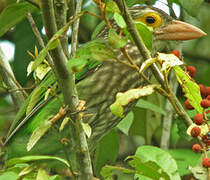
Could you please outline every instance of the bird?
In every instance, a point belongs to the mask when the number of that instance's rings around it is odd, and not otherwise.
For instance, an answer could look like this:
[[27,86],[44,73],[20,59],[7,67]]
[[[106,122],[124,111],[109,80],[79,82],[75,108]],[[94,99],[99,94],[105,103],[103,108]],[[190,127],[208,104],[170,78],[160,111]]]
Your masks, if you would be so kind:
[[[119,123],[122,119],[111,112],[109,107],[115,100],[116,94],[119,92],[124,92],[130,89],[145,85],[144,80],[140,78],[138,73],[131,68],[121,63],[114,60],[107,59],[99,63],[85,74],[86,76],[81,79],[76,83],[79,99],[84,100],[86,103],[85,113],[92,115],[83,119],[84,122],[89,124],[92,131],[91,135],[87,140],[90,151],[93,151],[100,139]],[[44,105],[36,111],[25,117],[26,107],[21,109],[16,118],[17,120],[13,124],[5,141],[6,151],[8,158],[34,154],[55,154],[62,149],[60,141],[53,131],[48,131],[30,151],[27,151],[26,147],[30,136],[36,128],[52,115],[56,115],[60,108],[60,104],[57,98],[52,98],[48,101],[44,102]],[[153,53],[162,50],[169,40],[176,41],[189,40],[202,37],[207,34],[196,27],[187,23],[176,20],[161,10],[157,8],[149,6],[136,6],[129,9],[133,20],[141,22],[153,28]],[[124,46],[129,55],[139,67],[143,61],[143,58],[137,47],[133,42],[130,41]],[[108,32],[108,26],[103,26],[101,30],[95,37],[95,39],[103,38],[103,39],[107,40]],[[118,58],[123,61],[126,61],[126,57],[119,49],[114,51]],[[130,103],[125,109],[125,115],[131,110],[135,103]],[[120,29],[114,20],[110,20],[112,27],[116,29],[116,31]],[[64,132],[61,137],[70,138]],[[22,119],[26,119],[23,122]],[[41,83],[39,87],[43,84]]]

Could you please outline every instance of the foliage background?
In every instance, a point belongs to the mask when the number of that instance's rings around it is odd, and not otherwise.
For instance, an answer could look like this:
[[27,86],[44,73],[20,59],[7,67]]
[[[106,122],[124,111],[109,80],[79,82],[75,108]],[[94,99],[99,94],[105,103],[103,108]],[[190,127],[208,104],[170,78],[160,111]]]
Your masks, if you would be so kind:
[[[158,110],[156,106],[154,108],[149,105],[144,107],[140,102],[137,105],[119,125],[116,129],[112,130],[108,135],[103,138],[96,151],[96,155],[94,160],[95,168],[95,173],[99,174],[101,167],[107,163],[112,165],[116,162],[120,165],[127,156],[135,153],[137,146],[145,144],[159,146],[160,144],[162,128],[162,116],[164,113],[165,100],[157,96],[153,96],[146,99],[160,107]],[[28,54],[27,51],[34,52],[34,46],[40,47],[39,46],[28,22],[27,19],[24,19],[4,35],[0,37],[0,41],[9,41],[15,45],[15,54],[11,64],[12,68],[19,83],[25,87],[30,87],[33,83],[33,79],[31,76],[27,77],[27,66],[32,59]],[[208,35],[200,39],[184,42],[182,51],[187,65],[194,65],[198,71],[195,79],[198,84],[203,84],[210,87],[210,36]],[[189,173],[187,169],[187,165],[195,165],[200,155],[196,155],[190,151],[192,144],[196,143],[192,140],[189,141],[184,134],[184,129],[179,129],[181,126],[178,118],[174,118],[172,126],[170,141],[170,152],[178,161],[179,171],[181,175],[185,175]],[[190,23],[199,27],[208,34],[210,34],[210,3],[206,2],[202,2],[200,8],[197,8],[198,1],[192,0],[190,4],[185,4],[183,0],[171,0],[171,2],[175,2],[182,5],[181,11],[183,12],[185,21]],[[15,108],[12,104],[7,91],[3,88],[0,88],[0,135],[1,137],[5,136],[10,124],[14,117],[15,113]],[[91,35],[97,25],[100,21],[95,17],[88,15],[84,15],[81,19],[79,34],[79,43],[81,44],[91,40]],[[83,8],[94,13],[98,13],[98,9],[94,3],[88,0],[84,1]],[[33,13],[33,16],[41,32],[42,30],[42,25],[40,12],[38,10]],[[0,12],[10,4],[15,2],[15,0],[0,0]],[[181,101],[184,101],[183,94],[179,88],[177,95]],[[119,179],[127,179],[127,175],[119,175]],[[190,111],[191,118],[196,112]],[[139,117],[144,120],[139,121]],[[190,161],[186,160],[186,156]],[[130,3],[131,0],[126,1]],[[157,2],[153,0],[152,3]],[[71,39],[70,34],[69,35],[69,39]]]

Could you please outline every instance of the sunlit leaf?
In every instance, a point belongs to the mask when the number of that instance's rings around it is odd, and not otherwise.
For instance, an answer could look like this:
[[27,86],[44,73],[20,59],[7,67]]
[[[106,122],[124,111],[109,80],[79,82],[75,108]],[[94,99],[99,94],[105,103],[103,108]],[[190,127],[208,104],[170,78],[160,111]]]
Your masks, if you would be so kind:
[[126,24],[123,18],[119,13],[115,12],[113,17],[117,24],[120,28],[126,28]]
[[140,98],[140,97],[145,96],[152,94],[155,90],[155,88],[159,87],[159,85],[147,85],[149,86],[140,87],[135,89],[131,89],[123,93],[119,92],[120,93],[117,93],[115,102],[110,106],[110,109],[112,113],[120,117],[124,117],[123,116],[124,111],[123,106],[129,105],[127,104],[129,103]]
[[190,104],[200,113],[204,112],[203,111],[203,109],[200,104],[200,103],[202,99],[200,92],[200,88],[191,78],[188,74],[189,73],[184,72],[179,66],[174,66],[173,68],[175,72],[178,82],[179,82],[186,97],[189,101]]
[[193,167],[189,166],[189,169],[192,173],[195,178],[202,180],[209,179],[207,178],[208,176],[207,170],[208,172],[207,168],[205,168],[201,166],[198,165]]
[[92,131],[91,126],[87,123],[82,123],[82,126],[84,131],[88,138],[91,136]]
[[47,160],[57,160],[63,163],[67,166],[69,167],[70,166],[66,160],[59,157],[52,156],[40,155],[33,155],[29,156],[25,156],[11,159],[7,161],[6,166],[9,167],[10,167],[16,164],[28,162],[34,161]]
[[190,137],[191,135],[191,130],[195,127],[200,127],[201,131],[200,134],[201,136],[206,135],[209,131],[208,125],[207,124],[203,124],[200,126],[199,126],[194,123],[193,123],[187,128],[187,132],[186,132]]
[[69,121],[71,119],[69,117],[65,117],[62,122],[59,128],[59,131],[62,131]]
[[0,175],[0,179],[3,180],[18,180],[19,178],[18,174],[17,174],[14,172],[8,171]]
[[48,120],[46,120],[45,123],[39,126],[35,129],[30,137],[28,142],[27,145],[27,151],[30,151],[34,146],[40,139],[49,129],[52,125],[52,123]]
[[39,168],[37,175],[36,180],[45,180],[49,179],[49,175],[48,174],[43,168]]
[[120,11],[116,3],[112,0],[110,2],[109,0],[106,4],[106,11],[109,11],[115,13],[115,12],[120,13]]
[[135,168],[136,172],[135,178],[139,177],[138,175],[149,178],[154,179],[159,179],[170,180],[170,178],[167,174],[167,173],[163,171],[159,165],[155,162],[151,160],[146,161],[142,161],[139,157],[135,156],[128,156],[127,160],[129,160],[129,164],[134,168]]
[[28,166],[21,170],[21,172],[17,175],[22,176],[23,176],[30,173],[30,172],[34,170],[34,166],[30,165],[32,166]]
[[181,62],[180,59],[178,57],[173,54],[158,53],[158,54],[157,58],[160,63],[162,64],[161,67],[162,65],[161,71],[165,71],[175,66],[178,66],[183,64],[182,60]]
[[178,173],[178,170],[176,162],[169,153],[159,148],[152,146],[140,146],[137,150],[135,156],[131,156],[132,160],[129,163],[131,166],[136,168],[140,174],[153,179],[160,179],[161,177],[165,179],[172,180],[170,179],[176,180],[180,180],[180,177]]
[[156,58],[151,58],[149,59],[148,59],[142,63],[141,67],[140,68],[140,72],[144,72],[150,65],[158,61],[157,60]]

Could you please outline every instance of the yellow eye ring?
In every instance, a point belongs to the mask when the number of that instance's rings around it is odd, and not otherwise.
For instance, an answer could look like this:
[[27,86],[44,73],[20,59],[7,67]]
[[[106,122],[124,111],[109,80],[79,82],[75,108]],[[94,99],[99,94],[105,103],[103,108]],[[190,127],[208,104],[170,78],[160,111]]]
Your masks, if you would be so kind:
[[146,13],[142,16],[136,19],[137,21],[141,21],[142,22],[148,26],[155,28],[160,27],[162,24],[162,19],[159,14],[158,14],[154,12],[149,12],[147,13]]

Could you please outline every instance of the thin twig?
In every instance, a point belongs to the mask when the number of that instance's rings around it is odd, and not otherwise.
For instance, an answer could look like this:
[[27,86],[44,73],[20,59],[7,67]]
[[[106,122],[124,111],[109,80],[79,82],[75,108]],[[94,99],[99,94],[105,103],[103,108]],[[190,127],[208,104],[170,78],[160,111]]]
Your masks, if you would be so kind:
[[[32,29],[32,30],[36,37],[39,44],[42,48],[45,48],[45,44],[42,38],[41,34],[38,29],[34,20],[31,14],[32,13],[27,13],[27,18]],[[49,53],[47,53],[47,60],[51,67],[55,67],[53,65],[53,61]]]
[[[91,160],[88,147],[86,136],[82,126],[82,116],[80,116],[80,113],[78,113],[76,119],[76,129],[78,140],[77,151],[76,155],[78,163],[79,163],[80,171],[79,176],[78,178],[82,180],[83,179],[88,180],[92,180],[93,178],[93,174]],[[74,22],[73,27],[72,35],[71,48],[71,57],[74,58],[76,54],[77,45],[78,43],[78,37],[79,25],[80,19],[78,19]],[[78,0],[77,3],[76,7],[75,14],[79,14],[81,12],[82,4],[83,1],[82,0]]]
[[[0,71],[1,77],[2,77],[4,82],[9,89],[9,90],[20,89],[22,88],[20,84],[17,81],[10,66],[10,65],[3,52],[0,47]],[[15,106],[16,106],[18,110],[24,102],[27,96],[27,94],[24,90],[22,91],[17,91],[11,92],[12,99]]]

